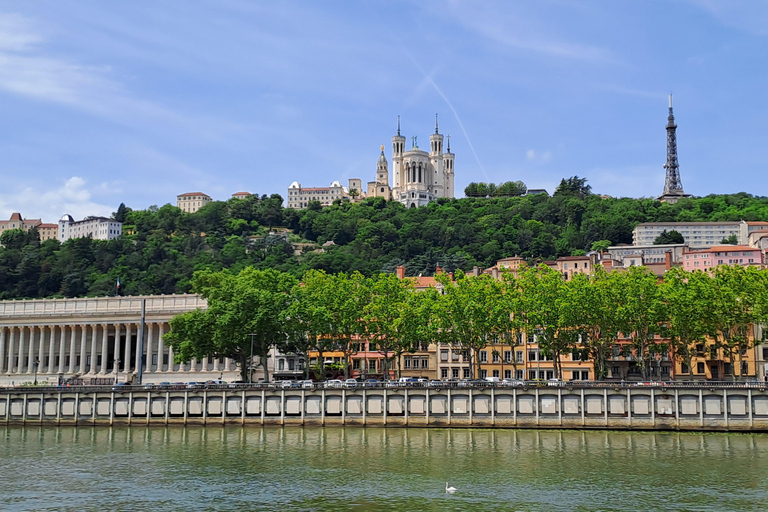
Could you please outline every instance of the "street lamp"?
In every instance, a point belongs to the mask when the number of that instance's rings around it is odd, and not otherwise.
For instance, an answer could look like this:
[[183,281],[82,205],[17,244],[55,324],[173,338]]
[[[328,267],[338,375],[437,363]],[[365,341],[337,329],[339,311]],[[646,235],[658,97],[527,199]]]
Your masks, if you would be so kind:
[[40,364],[40,362],[38,358],[35,358],[34,363],[33,361],[34,371],[34,385],[36,386],[38,381],[37,380],[37,376],[38,368]]

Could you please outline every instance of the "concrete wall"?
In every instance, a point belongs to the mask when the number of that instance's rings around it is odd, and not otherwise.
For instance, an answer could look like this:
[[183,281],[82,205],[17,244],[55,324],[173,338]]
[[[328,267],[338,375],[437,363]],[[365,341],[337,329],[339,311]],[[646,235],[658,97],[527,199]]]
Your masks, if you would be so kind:
[[437,426],[464,427],[674,430],[768,431],[768,393],[764,387],[744,388],[559,388],[544,387],[540,388],[446,389],[412,388],[364,389],[210,389],[154,391],[113,391],[108,388],[88,390],[9,390],[0,392],[0,423],[15,424],[89,425],[94,424],[203,424],[408,426],[413,427]]

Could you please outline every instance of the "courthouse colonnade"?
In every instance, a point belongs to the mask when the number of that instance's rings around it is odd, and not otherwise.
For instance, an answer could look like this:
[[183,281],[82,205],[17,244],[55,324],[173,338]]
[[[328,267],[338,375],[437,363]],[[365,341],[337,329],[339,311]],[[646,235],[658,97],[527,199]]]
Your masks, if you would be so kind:
[[[142,365],[145,382],[180,381],[195,381],[222,377],[231,380],[239,379],[239,370],[232,360],[208,358],[179,364],[174,362],[173,349],[165,343],[163,337],[169,330],[169,321],[175,315],[199,308],[207,307],[206,301],[197,295],[163,295],[142,297],[114,297],[75,299],[56,299],[0,301],[0,385],[18,384],[36,379],[55,384],[61,378],[79,377],[89,384],[92,379],[107,378],[131,382]],[[146,300],[144,351],[139,355],[139,339],[142,299]]]

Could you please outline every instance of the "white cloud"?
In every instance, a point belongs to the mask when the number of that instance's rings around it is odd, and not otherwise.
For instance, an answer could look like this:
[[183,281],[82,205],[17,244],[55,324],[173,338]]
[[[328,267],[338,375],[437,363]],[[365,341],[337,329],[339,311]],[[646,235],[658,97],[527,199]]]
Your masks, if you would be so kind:
[[528,161],[538,163],[548,163],[551,159],[551,151],[545,151],[541,153],[536,152],[533,148],[526,151],[526,157]]
[[[90,215],[109,216],[117,208],[95,202],[94,195],[83,178],[74,176],[70,178],[51,189],[45,189],[29,187],[14,191],[3,191],[0,195],[0,218],[8,219],[13,212],[20,212],[24,218],[41,218],[43,222],[54,223],[64,214],[69,214],[78,220]],[[107,190],[114,191],[108,184],[103,183],[95,185],[94,189],[102,191]]]

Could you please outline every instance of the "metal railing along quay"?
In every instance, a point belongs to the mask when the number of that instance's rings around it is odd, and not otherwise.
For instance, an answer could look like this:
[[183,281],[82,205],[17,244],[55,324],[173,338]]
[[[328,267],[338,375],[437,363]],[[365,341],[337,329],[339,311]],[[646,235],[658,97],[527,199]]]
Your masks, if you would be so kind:
[[651,388],[660,389],[753,389],[764,390],[768,388],[768,382],[755,380],[735,381],[570,381],[548,381],[536,380],[505,382],[471,381],[464,382],[460,381],[401,382],[393,380],[389,381],[330,384],[326,381],[314,381],[310,384],[306,381],[263,381],[251,383],[188,383],[182,382],[163,384],[127,385],[123,384],[109,385],[66,385],[54,386],[48,385],[0,387],[0,392],[9,393],[48,393],[71,392],[91,393],[118,392],[135,392],[148,391],[157,392],[187,390],[191,391],[206,390],[252,390],[301,389],[448,389],[466,390],[503,389],[517,388],[526,390],[530,388],[605,389]]

